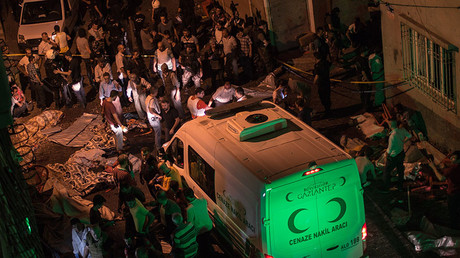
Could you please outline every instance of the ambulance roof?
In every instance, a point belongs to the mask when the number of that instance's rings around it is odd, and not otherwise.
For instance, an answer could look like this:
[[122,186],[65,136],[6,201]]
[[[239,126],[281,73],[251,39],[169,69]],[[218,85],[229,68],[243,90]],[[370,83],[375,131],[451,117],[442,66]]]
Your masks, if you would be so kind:
[[[233,109],[229,113],[224,112],[212,117],[208,116],[195,119],[184,124],[181,129],[186,130],[189,136],[207,145],[214,141],[221,143],[222,147],[229,152],[223,155],[232,155],[262,181],[269,183],[296,172],[308,170],[315,162],[318,166],[351,158],[348,154],[325,137],[278,106],[268,101],[264,101],[255,105]],[[276,116],[283,118],[288,122],[284,128],[278,127],[272,132],[242,141],[229,132],[229,122],[235,121],[238,116],[245,116],[265,114],[271,117]]]

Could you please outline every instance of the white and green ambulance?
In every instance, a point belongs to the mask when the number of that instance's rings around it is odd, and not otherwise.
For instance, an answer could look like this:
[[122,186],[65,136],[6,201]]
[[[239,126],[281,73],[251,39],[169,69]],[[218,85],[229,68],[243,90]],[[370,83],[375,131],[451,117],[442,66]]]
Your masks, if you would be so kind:
[[204,116],[185,123],[165,146],[166,153],[174,158],[175,162],[174,166],[179,170],[189,187],[193,188],[197,196],[206,199],[217,230],[234,245],[235,250],[248,257],[272,257],[276,258],[303,257],[363,257],[367,233],[364,214],[363,193],[356,164],[352,158],[340,148],[316,131],[273,103],[254,99],[249,100],[230,104],[213,110]]

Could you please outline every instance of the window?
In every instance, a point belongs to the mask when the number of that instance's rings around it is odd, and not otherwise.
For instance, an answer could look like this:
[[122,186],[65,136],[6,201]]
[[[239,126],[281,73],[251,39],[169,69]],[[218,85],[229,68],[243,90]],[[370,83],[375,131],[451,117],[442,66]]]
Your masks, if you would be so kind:
[[455,52],[444,48],[432,40],[432,37],[428,38],[407,25],[401,22],[402,53],[403,55],[403,68],[404,78],[413,86],[420,90],[434,101],[448,110],[456,112],[455,72],[455,60],[454,56]]
[[50,1],[45,1],[29,2],[24,4],[22,14],[22,19],[21,24],[32,24],[49,22],[54,21],[62,20],[62,15],[61,4],[59,0],[48,0]]
[[200,187],[214,202],[216,201],[215,196],[215,181],[214,183],[215,175],[215,171],[197,152],[193,150],[193,148],[189,146],[188,151],[189,158],[190,176]]
[[168,156],[173,157],[174,159],[174,163],[179,167],[183,169],[184,167],[184,158],[183,160],[184,154],[184,149],[182,140],[176,137],[171,144],[168,149],[168,153],[167,151]]

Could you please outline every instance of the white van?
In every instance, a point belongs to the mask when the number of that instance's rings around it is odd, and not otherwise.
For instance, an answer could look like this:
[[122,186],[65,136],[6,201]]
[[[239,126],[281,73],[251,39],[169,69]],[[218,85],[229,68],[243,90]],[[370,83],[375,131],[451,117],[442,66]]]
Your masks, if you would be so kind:
[[230,241],[243,256],[284,258],[293,257],[361,257],[365,249],[366,229],[362,189],[356,163],[351,157],[336,145],[307,125],[278,106],[270,102],[252,99],[213,109],[207,117],[201,117],[185,123],[165,146],[166,153],[174,158],[175,166],[198,197],[206,199],[217,230]]
[[70,35],[74,32],[79,16],[79,0],[24,0],[21,11],[18,32],[18,44],[21,50],[30,47],[34,52],[38,51],[38,46],[41,41],[41,34],[46,31],[51,39],[54,30],[54,26],[59,25],[61,29]]

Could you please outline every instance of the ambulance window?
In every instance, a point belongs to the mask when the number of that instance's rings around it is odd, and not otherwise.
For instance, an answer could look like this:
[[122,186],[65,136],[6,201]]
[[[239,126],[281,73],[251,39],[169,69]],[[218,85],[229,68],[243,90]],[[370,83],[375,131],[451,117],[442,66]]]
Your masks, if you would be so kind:
[[169,156],[174,158],[174,161],[177,166],[181,168],[184,168],[184,148],[182,140],[176,137],[171,144],[168,149],[168,154]]
[[189,158],[190,174],[191,177],[200,187],[214,202],[216,201],[215,196],[215,181],[214,183],[215,175],[215,171],[197,152],[193,150],[193,148],[189,146],[188,150],[189,154],[188,153]]

